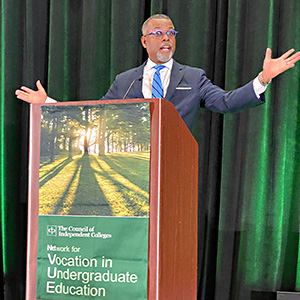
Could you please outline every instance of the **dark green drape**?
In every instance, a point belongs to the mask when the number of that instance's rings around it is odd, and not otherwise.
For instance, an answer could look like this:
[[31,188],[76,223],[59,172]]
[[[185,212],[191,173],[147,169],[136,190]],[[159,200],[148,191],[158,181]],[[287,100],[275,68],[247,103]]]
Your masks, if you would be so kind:
[[[154,13],[162,12],[170,15],[179,31],[175,58],[181,63],[203,68],[214,83],[226,89],[233,89],[253,79],[261,69],[266,47],[272,48],[274,58],[290,48],[300,49],[300,0],[190,0],[182,1],[136,0],[112,1],[90,0],[1,0],[0,90],[1,96],[1,137],[0,158],[2,262],[4,284],[1,289],[5,299],[24,299],[26,244],[27,174],[28,136],[28,105],[14,98],[14,90],[23,84],[33,88],[36,80],[40,79],[51,97],[61,100],[99,99],[108,89],[116,74],[141,64],[147,57],[140,43],[140,28],[144,19]],[[235,115],[222,115],[202,109],[192,131],[199,143],[200,152],[199,187],[199,283],[198,299],[239,300],[261,299],[261,295],[273,297],[276,290],[295,290],[299,235],[300,163],[300,107],[299,103],[300,81],[300,65],[274,79],[267,91],[267,104]]]

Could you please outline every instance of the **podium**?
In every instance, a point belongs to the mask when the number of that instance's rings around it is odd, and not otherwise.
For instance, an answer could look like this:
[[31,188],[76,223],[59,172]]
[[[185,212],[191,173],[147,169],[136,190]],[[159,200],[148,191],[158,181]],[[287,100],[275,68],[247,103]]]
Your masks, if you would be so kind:
[[[151,138],[150,165],[148,250],[147,299],[154,300],[180,300],[187,299],[191,300],[197,298],[197,207],[198,195],[197,191],[198,185],[198,145],[171,102],[161,99],[127,99],[122,100],[61,102],[45,105],[62,107],[70,105],[81,105],[85,106],[109,104],[118,105],[129,103],[148,103],[150,112],[150,134]],[[28,240],[27,265],[26,300],[36,299],[36,289],[38,277],[36,273],[37,265],[37,253],[38,239],[37,235],[39,207],[38,201],[39,197],[39,183],[33,178],[39,178],[39,148],[34,141],[34,136],[40,136],[41,132],[40,124],[42,104],[31,104],[30,119],[29,183]]]

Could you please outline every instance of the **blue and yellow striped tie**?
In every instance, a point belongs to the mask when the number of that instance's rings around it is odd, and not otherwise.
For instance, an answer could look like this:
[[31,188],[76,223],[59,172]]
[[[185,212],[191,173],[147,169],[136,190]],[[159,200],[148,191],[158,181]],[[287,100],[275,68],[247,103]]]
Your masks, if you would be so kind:
[[162,65],[155,65],[157,66],[152,67],[156,69],[156,72],[154,73],[152,85],[152,98],[163,98],[164,95],[163,88],[160,75],[160,70],[166,67]]

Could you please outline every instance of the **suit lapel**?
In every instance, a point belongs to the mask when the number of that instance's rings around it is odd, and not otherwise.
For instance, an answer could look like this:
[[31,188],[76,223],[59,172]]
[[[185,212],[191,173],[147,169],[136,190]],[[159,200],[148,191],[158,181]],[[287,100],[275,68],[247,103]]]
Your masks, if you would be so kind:
[[176,88],[181,80],[184,74],[184,67],[178,63],[174,60],[172,69],[171,74],[169,86],[167,92],[165,99],[168,100],[170,100],[176,90]]
[[[137,98],[144,98],[142,92],[142,80],[138,80],[133,86],[133,91]],[[142,66],[137,67],[137,68],[134,74],[135,74],[134,78],[131,80],[134,80],[142,75],[143,75],[144,65],[145,67],[146,62],[141,65]]]

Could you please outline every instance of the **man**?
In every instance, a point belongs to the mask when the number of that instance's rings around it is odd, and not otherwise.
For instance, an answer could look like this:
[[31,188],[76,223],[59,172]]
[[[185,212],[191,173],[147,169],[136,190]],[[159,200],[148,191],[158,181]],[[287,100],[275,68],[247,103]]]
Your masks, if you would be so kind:
[[[212,84],[202,69],[182,65],[178,63],[172,58],[176,48],[176,36],[177,32],[170,18],[166,15],[158,14],[152,16],[143,23],[141,42],[148,54],[148,59],[143,65],[125,72],[118,75],[107,93],[102,99],[120,99],[124,97],[131,98],[163,98],[173,103],[176,108],[188,127],[190,127],[195,117],[198,110],[202,106],[217,112],[237,112],[243,109],[253,107],[265,102],[264,92],[268,84],[275,77],[288,69],[292,68],[300,58],[300,52],[294,53],[294,49],[291,49],[275,60],[271,58],[271,49],[267,48],[263,66],[263,71],[253,80],[239,89],[227,92]],[[23,87],[15,92],[18,98],[31,103],[36,103],[53,102],[53,100],[48,98],[46,93],[40,82],[41,81],[37,81],[37,92],[26,87]]]

